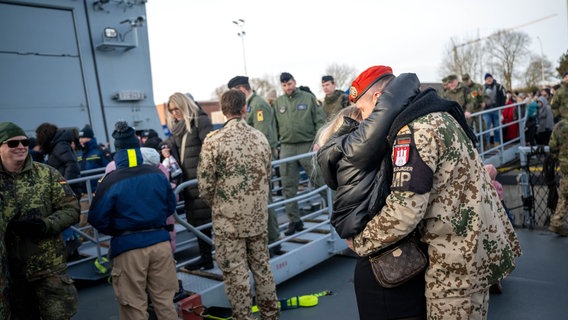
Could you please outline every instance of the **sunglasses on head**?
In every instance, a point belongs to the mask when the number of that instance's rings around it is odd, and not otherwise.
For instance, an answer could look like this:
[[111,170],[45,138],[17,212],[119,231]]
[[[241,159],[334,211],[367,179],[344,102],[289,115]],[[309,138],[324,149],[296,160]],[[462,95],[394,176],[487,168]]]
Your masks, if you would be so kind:
[[21,143],[23,147],[28,147],[30,144],[30,140],[28,139],[22,139],[20,140],[14,140],[4,141],[3,144],[7,144],[9,148],[14,148],[18,147],[20,143]]

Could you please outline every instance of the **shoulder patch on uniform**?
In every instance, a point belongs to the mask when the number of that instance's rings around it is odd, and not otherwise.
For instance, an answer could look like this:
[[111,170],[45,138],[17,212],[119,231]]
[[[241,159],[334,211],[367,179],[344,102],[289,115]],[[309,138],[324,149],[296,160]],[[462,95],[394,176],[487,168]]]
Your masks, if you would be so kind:
[[257,121],[259,122],[263,122],[264,118],[263,117],[263,111],[261,110],[257,110],[256,115]]
[[395,144],[393,147],[393,178],[391,188],[394,191],[409,191],[421,194],[429,192],[433,185],[433,171],[424,162],[421,158],[414,141],[412,130],[407,126],[402,129],[406,129],[408,133],[400,134],[396,137]]

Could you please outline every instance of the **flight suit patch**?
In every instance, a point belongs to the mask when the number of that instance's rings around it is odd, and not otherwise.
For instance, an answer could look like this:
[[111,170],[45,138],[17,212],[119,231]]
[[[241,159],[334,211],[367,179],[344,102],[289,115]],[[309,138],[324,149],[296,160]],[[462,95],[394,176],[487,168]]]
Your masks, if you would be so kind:
[[258,123],[259,122],[263,122],[264,118],[263,120],[263,112],[262,110],[258,110],[256,114],[257,118]]
[[296,106],[296,110],[307,110],[307,104],[300,104]]
[[250,105],[248,105],[246,111],[248,113],[252,112],[251,111],[251,109]]
[[397,137],[393,150],[393,178],[391,188],[392,191],[408,191],[419,194],[429,193],[433,185],[433,173],[429,167],[424,162],[421,158],[416,147],[412,134],[407,134]]
[[280,108],[278,109],[280,113],[285,113],[286,109],[286,107],[287,106],[283,105],[278,107]]

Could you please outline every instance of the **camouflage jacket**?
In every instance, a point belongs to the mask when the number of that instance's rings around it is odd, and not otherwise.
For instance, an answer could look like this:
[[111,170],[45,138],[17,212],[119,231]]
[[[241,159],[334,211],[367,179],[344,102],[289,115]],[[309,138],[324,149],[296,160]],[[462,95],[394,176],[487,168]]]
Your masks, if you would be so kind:
[[456,120],[447,113],[436,112],[420,117],[401,129],[396,136],[392,152],[393,176],[391,191],[382,210],[369,221],[364,231],[353,239],[354,250],[360,255],[369,255],[381,248],[398,241],[419,226],[422,234],[421,241],[428,244],[429,264],[426,274],[426,297],[431,298],[460,297],[485,289],[514,270],[514,258],[520,255],[519,242],[476,149]]
[[267,139],[271,148],[273,149],[277,147],[278,140],[274,110],[266,100],[255,93],[254,91],[247,101],[247,109],[246,120],[249,125],[263,133]]
[[[31,156],[28,155],[23,170],[17,173],[7,173],[0,163],[0,204],[1,208],[0,229],[0,234],[5,235],[7,257],[3,255],[2,268],[4,272],[8,262],[12,276],[26,276],[30,281],[66,269],[65,250],[61,234],[65,229],[78,222],[80,210],[78,201],[68,184],[57,170],[49,166],[32,161]],[[46,224],[45,236],[35,237],[16,235],[8,227],[8,223],[14,219],[23,220],[31,218],[41,218]]]
[[465,111],[472,113],[480,112],[483,108],[482,104],[484,100],[484,89],[482,85],[472,82],[470,86],[464,86],[467,90],[467,96],[465,108]]
[[460,82],[457,87],[453,90],[447,90],[442,93],[441,96],[442,97],[448,100],[455,101],[465,110],[467,105],[468,99],[468,89]]
[[350,105],[349,96],[344,92],[340,90],[336,90],[331,96],[325,96],[323,101],[322,108],[325,113],[326,113],[327,119],[331,119],[334,115],[342,109]]
[[555,158],[559,160],[559,168],[560,172],[564,175],[568,175],[568,145],[564,143],[568,140],[568,119],[563,118],[554,126],[549,143],[550,151]]
[[232,119],[227,122],[223,128],[209,134],[203,144],[198,167],[198,184],[201,197],[212,207],[213,228],[216,235],[232,237],[248,237],[258,235],[267,231],[269,182],[271,171],[271,151],[266,138],[261,132],[248,125],[244,120]]
[[552,109],[554,117],[568,118],[568,85],[564,82],[561,87],[557,90],[552,99],[551,104]]

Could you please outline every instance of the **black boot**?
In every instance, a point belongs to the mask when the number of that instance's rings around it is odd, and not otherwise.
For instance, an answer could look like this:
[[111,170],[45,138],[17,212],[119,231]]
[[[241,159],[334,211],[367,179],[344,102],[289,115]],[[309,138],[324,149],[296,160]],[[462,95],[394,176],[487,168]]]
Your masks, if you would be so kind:
[[303,222],[300,220],[301,221],[294,222],[290,222],[287,229],[284,233],[287,236],[289,236],[295,233],[295,232],[304,230]]
[[209,270],[213,268],[214,267],[213,263],[212,258],[206,259],[208,258],[200,257],[198,260],[183,267],[187,270],[191,271],[196,270]]

